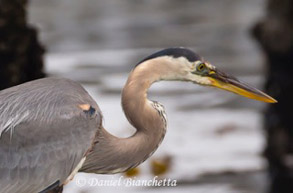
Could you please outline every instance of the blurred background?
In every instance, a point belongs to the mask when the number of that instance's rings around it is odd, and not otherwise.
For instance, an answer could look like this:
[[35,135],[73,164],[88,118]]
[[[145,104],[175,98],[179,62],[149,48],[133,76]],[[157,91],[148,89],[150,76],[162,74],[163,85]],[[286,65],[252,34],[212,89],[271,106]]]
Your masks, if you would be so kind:
[[[282,193],[292,192],[292,167],[293,163],[292,148],[292,129],[290,121],[290,104],[286,102],[293,94],[282,92],[292,86],[289,72],[292,71],[292,0],[272,0],[154,0],[108,0],[52,0],[48,1],[32,0],[22,0],[13,2],[1,0],[0,19],[0,45],[1,69],[0,87],[4,88],[29,80],[46,76],[66,77],[81,83],[97,102],[104,115],[104,126],[112,133],[121,137],[127,137],[135,131],[125,118],[120,105],[120,94],[129,72],[135,64],[145,57],[162,48],[182,46],[190,48],[216,66],[246,82],[268,92],[279,100],[277,107],[269,107],[262,103],[217,90],[179,82],[163,82],[153,85],[149,93],[149,98],[159,101],[165,106],[168,117],[168,131],[162,144],[152,157],[144,163],[132,174],[105,175],[79,174],[65,188],[64,193],[123,192],[158,192],[253,193],[277,192]],[[121,176],[133,175],[136,179],[151,179],[156,175],[177,180],[177,187],[110,187],[104,186],[92,187],[88,186],[80,187],[76,184],[79,178],[106,180],[117,179]]]

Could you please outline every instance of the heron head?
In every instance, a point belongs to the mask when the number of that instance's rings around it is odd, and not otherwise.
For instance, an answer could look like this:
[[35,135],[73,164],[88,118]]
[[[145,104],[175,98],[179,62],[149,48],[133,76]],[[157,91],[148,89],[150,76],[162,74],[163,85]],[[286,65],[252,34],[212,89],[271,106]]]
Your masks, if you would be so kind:
[[277,101],[273,98],[259,90],[241,81],[234,77],[223,72],[219,70],[208,62],[202,60],[193,61],[190,67],[190,73],[188,76],[190,80],[191,81],[195,83],[207,86],[210,86],[218,88],[235,93],[236,94],[249,98],[269,103],[276,103]]
[[160,60],[155,63],[169,63],[164,67],[170,69],[164,71],[170,73],[165,73],[165,77],[162,77],[162,79],[169,80],[175,80],[188,81],[205,86],[210,86],[222,89],[249,98],[269,103],[276,103],[277,101],[268,95],[257,89],[247,84],[240,81],[234,77],[223,72],[219,70],[214,66],[208,62],[203,60],[199,55],[188,49],[184,48],[169,48],[158,52],[146,58],[142,62],[153,59]]

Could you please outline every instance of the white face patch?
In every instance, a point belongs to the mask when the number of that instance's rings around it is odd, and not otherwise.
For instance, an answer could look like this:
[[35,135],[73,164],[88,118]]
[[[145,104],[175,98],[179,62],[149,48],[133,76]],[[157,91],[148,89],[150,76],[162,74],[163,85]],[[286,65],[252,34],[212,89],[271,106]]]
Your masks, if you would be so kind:
[[214,66],[208,62],[205,62],[206,66],[210,68],[211,70],[215,70],[216,69],[215,66]]
[[216,69],[215,68],[215,67],[208,62],[204,62],[204,61],[199,60],[194,62],[193,61],[191,72],[188,78],[191,81],[195,83],[197,83],[203,85],[211,85],[212,83],[211,77],[210,79],[208,76],[209,73]]
[[186,75],[190,72],[192,65],[192,63],[188,61],[185,57],[181,57],[175,58],[171,56],[162,56],[146,62],[145,64],[141,64],[142,68],[153,68],[153,72],[155,72],[161,76],[156,80],[186,80]]
[[206,64],[206,67],[213,69],[214,67],[208,63],[200,60],[195,61],[191,63],[187,58],[183,57],[177,57],[175,58],[171,56],[160,56],[162,57],[155,58],[144,62],[139,65],[135,70],[139,74],[141,74],[140,78],[144,76],[148,78],[145,78],[152,81],[150,82],[154,82],[162,80],[170,80],[189,81],[200,84],[205,85],[211,85],[211,80],[207,77],[200,74],[193,74],[197,69],[198,65],[202,64],[202,63]]
[[212,84],[211,80],[207,77],[203,77],[198,75],[193,74],[191,80],[193,82],[204,85],[210,85]]
[[[172,58],[172,57],[168,59],[171,59],[173,64],[180,67],[181,71],[183,71],[186,73],[180,73],[180,76],[177,77],[179,81],[180,80],[186,80],[186,79],[198,84],[205,85],[211,85],[212,83],[210,78],[205,76],[202,76],[198,74],[191,73],[197,70],[197,66],[203,63],[205,64],[207,68],[211,69],[215,69],[215,67],[209,63],[200,60],[193,62],[188,61],[186,58],[182,57],[176,58]],[[185,75],[183,77],[182,74],[183,74]]]
[[195,67],[203,62],[199,60],[194,62],[194,67]]

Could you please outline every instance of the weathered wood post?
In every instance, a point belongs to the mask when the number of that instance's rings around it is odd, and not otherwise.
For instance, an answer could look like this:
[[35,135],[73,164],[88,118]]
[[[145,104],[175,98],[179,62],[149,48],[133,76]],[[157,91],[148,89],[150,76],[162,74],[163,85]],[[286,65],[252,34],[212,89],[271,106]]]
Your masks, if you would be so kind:
[[270,193],[293,193],[293,0],[267,0],[267,12],[265,18],[254,26],[253,33],[254,35],[259,42],[265,54],[268,71],[267,73],[266,88],[267,93],[276,98],[279,102],[276,104],[269,105],[265,112],[264,121],[264,126],[267,136],[267,146],[265,151],[265,155],[269,164],[269,174],[271,181]]
[[37,38],[37,31],[32,27],[28,25],[27,20],[26,10],[27,0],[0,0],[0,89],[3,89],[9,87],[31,80],[39,78],[44,77],[43,68],[43,62],[42,58],[44,51]]

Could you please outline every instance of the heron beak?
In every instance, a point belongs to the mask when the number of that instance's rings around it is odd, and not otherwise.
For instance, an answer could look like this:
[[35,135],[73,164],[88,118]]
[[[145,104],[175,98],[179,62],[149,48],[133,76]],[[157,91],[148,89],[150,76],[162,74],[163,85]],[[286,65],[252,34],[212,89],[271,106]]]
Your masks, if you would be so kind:
[[234,77],[217,70],[211,70],[209,73],[208,77],[210,81],[212,86],[226,90],[248,98],[257,100],[269,103],[277,103],[277,101],[273,98],[259,90],[248,85],[238,80]]

